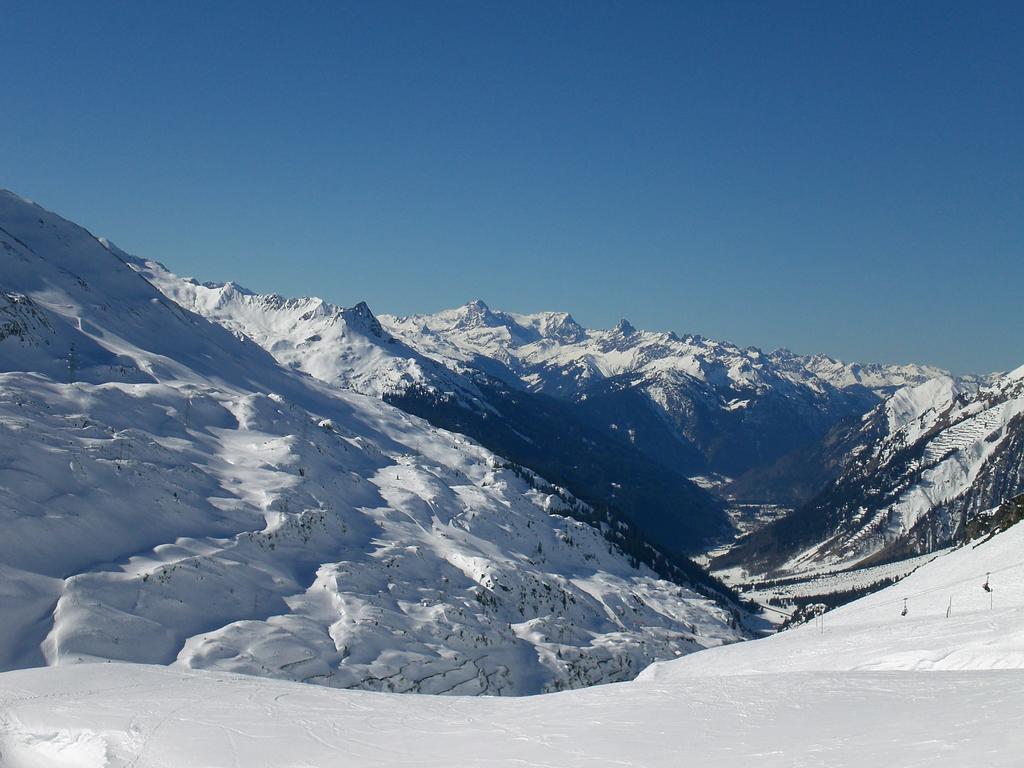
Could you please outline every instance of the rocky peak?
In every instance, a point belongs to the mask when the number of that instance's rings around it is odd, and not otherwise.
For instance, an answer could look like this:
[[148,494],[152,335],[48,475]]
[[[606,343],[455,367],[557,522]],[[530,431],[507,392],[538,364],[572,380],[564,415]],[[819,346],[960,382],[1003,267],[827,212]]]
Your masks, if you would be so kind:
[[637,333],[637,330],[626,318],[621,318],[612,330],[617,333],[623,336],[630,336]]
[[348,326],[379,338],[384,338],[388,336],[366,302],[361,300],[354,306],[341,311],[342,316]]

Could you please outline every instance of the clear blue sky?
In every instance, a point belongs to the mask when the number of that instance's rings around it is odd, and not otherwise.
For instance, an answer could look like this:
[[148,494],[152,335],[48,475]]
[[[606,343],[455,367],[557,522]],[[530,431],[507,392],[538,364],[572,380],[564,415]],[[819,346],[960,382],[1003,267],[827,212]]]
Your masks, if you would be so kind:
[[428,312],[479,297],[495,307],[517,310],[566,309],[587,325],[607,328],[623,315],[640,327],[698,333],[767,348],[779,346],[867,361],[922,361],[964,372],[1011,368],[1024,362],[1024,5],[1018,2],[582,3],[31,2],[11,0],[0,19],[0,183],[179,273],[289,294],[316,294],[346,305],[365,298],[376,312]]

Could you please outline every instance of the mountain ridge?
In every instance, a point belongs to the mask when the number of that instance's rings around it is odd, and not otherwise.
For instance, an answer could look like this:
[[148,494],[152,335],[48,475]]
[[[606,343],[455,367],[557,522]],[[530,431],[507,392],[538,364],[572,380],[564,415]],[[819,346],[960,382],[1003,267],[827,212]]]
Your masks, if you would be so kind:
[[[461,307],[432,314],[401,317],[381,315],[380,322],[397,338],[452,367],[471,364],[484,357],[516,377],[509,383],[576,403],[597,399],[596,411],[622,411],[620,392],[635,391],[643,395],[651,411],[663,419],[680,443],[703,457],[686,470],[692,473],[712,472],[732,477],[767,464],[825,434],[839,421],[860,416],[887,394],[908,383],[919,383],[945,371],[927,366],[844,363],[824,355],[801,356],[783,349],[768,353],[694,335],[641,331],[625,320],[609,330],[588,330],[572,320],[571,333],[554,333],[572,319],[567,313],[537,313],[525,315],[492,310],[479,299]],[[651,449],[647,453],[654,459],[661,451]],[[605,429],[612,424],[603,414]]]

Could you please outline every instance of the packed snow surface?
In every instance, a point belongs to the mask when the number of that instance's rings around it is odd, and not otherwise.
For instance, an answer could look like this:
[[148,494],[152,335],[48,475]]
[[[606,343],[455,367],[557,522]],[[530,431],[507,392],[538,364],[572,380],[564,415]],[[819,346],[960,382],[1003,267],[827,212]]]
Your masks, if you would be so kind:
[[[409,696],[328,689],[274,680],[128,664],[88,665],[11,672],[0,675],[0,751],[6,768],[154,766],[508,766],[705,766],[948,766],[957,768],[1019,766],[1024,749],[1024,670],[1024,525],[981,544],[961,548],[926,565],[899,584],[828,614],[823,620],[768,638],[701,652],[677,661],[656,664],[632,682],[517,699]],[[981,589],[987,574],[993,593]],[[904,597],[910,610],[901,616]]]
[[[1024,670],[1024,525],[1017,525],[985,542],[976,541],[935,558],[896,584],[824,614],[820,625],[807,625],[733,648],[713,649],[689,660],[653,665],[641,677],[660,680],[680,676],[827,671]],[[987,581],[991,591],[982,588]]]

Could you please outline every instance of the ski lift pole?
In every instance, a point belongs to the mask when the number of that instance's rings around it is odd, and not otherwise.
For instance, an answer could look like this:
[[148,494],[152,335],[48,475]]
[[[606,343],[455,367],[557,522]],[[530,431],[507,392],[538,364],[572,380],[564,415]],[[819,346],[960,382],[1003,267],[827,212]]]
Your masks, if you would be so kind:
[[824,635],[824,614],[828,608],[824,603],[809,604],[807,609],[813,611],[815,622],[815,627],[819,634]]

